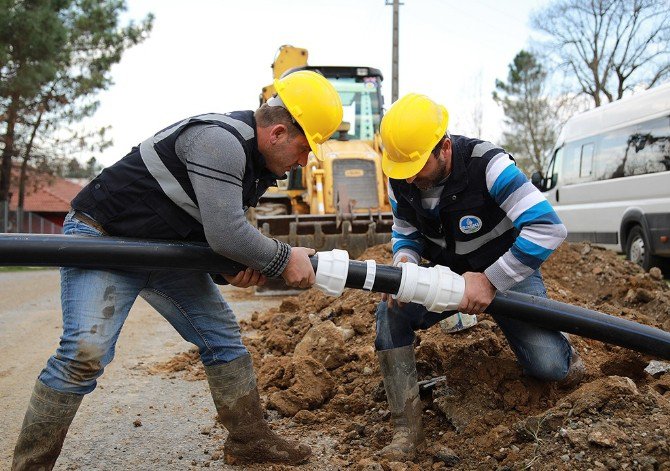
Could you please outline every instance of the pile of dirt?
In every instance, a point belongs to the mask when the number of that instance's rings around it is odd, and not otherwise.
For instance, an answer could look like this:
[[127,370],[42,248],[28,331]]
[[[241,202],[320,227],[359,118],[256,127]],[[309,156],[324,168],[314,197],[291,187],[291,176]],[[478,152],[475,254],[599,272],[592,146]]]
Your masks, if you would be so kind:
[[628,262],[615,253],[586,243],[572,244],[566,243],[559,248],[541,268],[551,298],[637,321],[670,331],[670,291],[659,268],[653,268],[646,274],[638,265]]
[[[242,323],[246,344],[255,361],[261,393],[267,400],[267,406],[285,417],[273,423],[296,437],[317,432],[332,439],[335,449],[330,461],[333,467],[360,469],[438,469],[449,467],[460,469],[670,469],[670,373],[652,375],[644,371],[651,358],[629,350],[574,336],[572,341],[587,365],[587,379],[576,389],[568,390],[524,376],[496,322],[484,314],[474,328],[455,334],[445,334],[438,326],[418,333],[416,350],[419,378],[422,382],[427,448],[413,463],[388,463],[374,455],[391,439],[390,417],[374,349],[375,311],[381,295],[357,290],[347,290],[337,300],[312,289],[296,297],[286,298],[278,308],[253,315],[250,321]],[[670,330],[670,290],[659,272],[646,273],[613,253],[588,244],[563,244],[542,268],[550,298]],[[389,264],[392,255],[389,245],[374,247],[359,257]],[[197,377],[197,353],[173,360],[178,367]]]
[[200,356],[197,349],[193,349],[189,351],[177,354],[173,358],[166,362],[152,365],[147,369],[150,374],[163,374],[170,379],[177,378],[177,373],[181,374],[181,378],[191,381],[207,379],[200,360]]

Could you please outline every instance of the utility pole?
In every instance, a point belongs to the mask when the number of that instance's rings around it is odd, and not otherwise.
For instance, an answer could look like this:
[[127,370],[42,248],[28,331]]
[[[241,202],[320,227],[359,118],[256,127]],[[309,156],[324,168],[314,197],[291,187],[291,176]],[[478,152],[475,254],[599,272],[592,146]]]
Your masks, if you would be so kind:
[[399,69],[399,54],[398,50],[399,38],[399,6],[402,5],[399,0],[394,0],[390,2],[386,0],[385,5],[393,5],[393,34],[392,39],[393,43],[392,60],[392,102],[395,102],[398,98],[398,93],[399,87],[398,83]]

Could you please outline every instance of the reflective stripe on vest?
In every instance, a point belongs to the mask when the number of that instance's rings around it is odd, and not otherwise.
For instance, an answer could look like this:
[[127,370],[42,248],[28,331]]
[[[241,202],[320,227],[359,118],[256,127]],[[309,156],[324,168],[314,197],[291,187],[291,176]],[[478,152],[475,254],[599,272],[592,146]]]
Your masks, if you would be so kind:
[[170,200],[199,222],[203,223],[198,206],[190,197],[162,161],[155,149],[154,145],[189,123],[194,118],[204,121],[220,122],[232,126],[239,132],[243,139],[248,140],[254,138],[254,131],[252,127],[245,123],[224,114],[216,114],[212,113],[197,116],[183,120],[158,133],[140,144],[140,154],[147,169],[158,183],[163,191]]
[[514,227],[512,222],[507,216],[490,231],[474,239],[467,241],[455,241],[455,252],[459,255],[464,255],[472,252],[476,250]]

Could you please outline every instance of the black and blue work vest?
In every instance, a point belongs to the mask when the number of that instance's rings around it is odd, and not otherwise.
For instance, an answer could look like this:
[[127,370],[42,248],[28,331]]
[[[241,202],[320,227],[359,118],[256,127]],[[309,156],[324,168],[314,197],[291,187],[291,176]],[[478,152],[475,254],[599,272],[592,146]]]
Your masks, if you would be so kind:
[[447,266],[455,272],[461,274],[467,271],[483,272],[512,246],[518,233],[504,211],[498,205],[488,191],[486,180],[487,165],[493,157],[504,151],[488,142],[454,135],[452,139],[452,170],[445,182],[438,206],[436,218],[435,210],[431,211],[422,207],[421,192],[416,186],[405,181],[391,179],[390,183],[397,201],[397,216],[415,226],[426,241],[422,256],[432,263]]
[[197,241],[206,242],[197,199],[188,175],[185,163],[176,155],[175,146],[178,136],[189,126],[196,124],[213,124],[230,132],[240,143],[246,156],[246,166],[242,183],[243,203],[245,208],[256,205],[260,197],[269,186],[276,185],[276,177],[266,169],[264,156],[258,150],[253,111],[238,111],[224,114],[207,114],[191,117],[169,126],[143,142],[117,163],[105,169],[80,192],[71,202],[73,209],[85,212],[99,223],[109,235],[130,237]]

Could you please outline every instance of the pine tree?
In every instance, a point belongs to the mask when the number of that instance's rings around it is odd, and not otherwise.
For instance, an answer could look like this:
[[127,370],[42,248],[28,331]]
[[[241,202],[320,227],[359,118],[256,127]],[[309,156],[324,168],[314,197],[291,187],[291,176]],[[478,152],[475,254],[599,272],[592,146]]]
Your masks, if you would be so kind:
[[2,124],[0,128],[0,141],[3,145],[0,169],[0,203],[8,200],[12,159],[19,156],[26,160],[38,149],[40,143],[35,141],[35,135],[47,139],[73,123],[93,114],[97,106],[96,95],[111,85],[110,67],[121,60],[123,51],[145,39],[152,26],[153,16],[149,14],[139,25],[132,22],[125,26],[119,25],[119,15],[126,10],[125,0],[0,0],[0,117]]
[[545,161],[556,139],[556,112],[551,106],[549,100],[544,94],[544,86],[547,74],[543,67],[532,53],[523,50],[518,53],[509,67],[507,81],[496,80],[496,89],[493,93],[493,99],[502,107],[506,117],[505,122],[508,128],[503,134],[502,145],[510,152],[516,156],[519,166],[528,173],[535,171],[543,172]]

